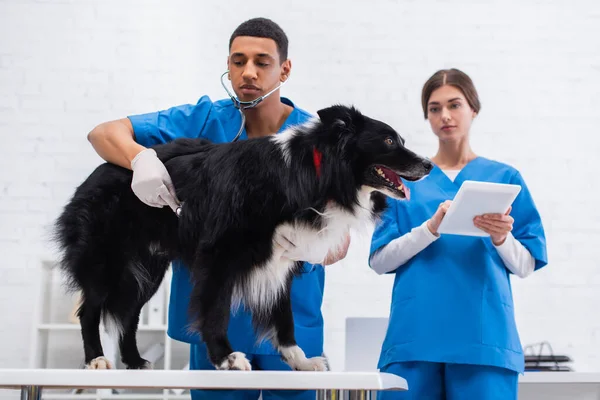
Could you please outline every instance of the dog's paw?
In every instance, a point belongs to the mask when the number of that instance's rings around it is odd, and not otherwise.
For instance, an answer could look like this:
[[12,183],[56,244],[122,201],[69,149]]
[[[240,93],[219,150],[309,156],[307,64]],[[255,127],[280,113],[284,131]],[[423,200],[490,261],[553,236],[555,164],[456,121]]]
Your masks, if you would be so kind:
[[283,361],[287,363],[293,370],[300,371],[328,371],[328,366],[327,359],[324,357],[318,357],[306,358],[304,351],[299,346],[295,345],[293,346],[285,346],[279,348]]
[[222,370],[237,370],[248,371],[252,370],[250,362],[246,358],[244,353],[240,352],[232,352],[219,366],[218,364],[217,369]]
[[94,359],[89,362],[85,367],[87,369],[94,369],[98,370],[105,369],[113,369],[113,367],[109,360],[106,357],[102,356]]
[[326,358],[322,357],[313,357],[311,358],[306,358],[303,360],[298,360],[291,366],[294,370],[299,371],[328,371],[328,364]]
[[127,369],[149,370],[151,370],[153,369],[153,364],[149,361],[142,359],[140,363],[138,363],[130,365],[127,366]]

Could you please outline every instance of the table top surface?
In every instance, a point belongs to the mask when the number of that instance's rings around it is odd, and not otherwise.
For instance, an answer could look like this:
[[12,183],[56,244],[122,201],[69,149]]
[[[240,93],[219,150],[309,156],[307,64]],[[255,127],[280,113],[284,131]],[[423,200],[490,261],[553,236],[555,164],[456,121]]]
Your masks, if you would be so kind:
[[345,390],[407,390],[407,381],[403,378],[392,374],[375,372],[315,372],[293,371],[199,371],[177,370],[96,370],[74,369],[0,369],[0,388],[14,388],[24,386],[39,386],[47,388],[132,388],[223,389],[266,389],[299,390],[336,389]]
[[519,376],[519,383],[527,384],[532,383],[577,383],[600,384],[600,372],[545,372],[547,371],[539,372],[530,371],[532,372],[525,372],[524,375]]
[[[375,372],[321,372],[287,371],[198,371],[176,370],[96,370],[74,369],[0,369],[0,388],[18,388],[22,386],[39,386],[49,388],[157,388],[190,389],[202,388],[207,389],[266,389],[299,390],[336,389],[347,390],[406,390],[409,386],[404,378],[392,374]],[[600,384],[600,372],[527,372],[519,377],[519,384]]]

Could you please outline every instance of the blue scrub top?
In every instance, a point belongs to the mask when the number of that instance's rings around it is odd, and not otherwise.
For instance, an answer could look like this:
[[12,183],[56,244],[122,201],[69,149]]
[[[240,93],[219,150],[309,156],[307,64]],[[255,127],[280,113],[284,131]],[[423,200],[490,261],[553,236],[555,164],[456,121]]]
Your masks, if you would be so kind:
[[[128,116],[134,128],[135,140],[140,144],[147,147],[184,137],[191,138],[204,138],[216,143],[230,142],[236,135],[241,124],[241,116],[229,98],[213,102],[208,96],[204,96],[195,104],[187,104],[152,113]],[[296,340],[309,357],[321,355],[323,350],[323,319],[321,311],[324,286],[324,270],[322,266],[305,263],[302,274],[293,280],[291,298],[295,327]],[[199,334],[189,331],[188,306],[191,290],[189,270],[179,261],[174,261],[169,308],[168,335],[173,339],[189,343],[202,343]],[[249,354],[278,354],[269,341],[259,343],[253,329],[250,313],[242,308],[231,315],[228,334],[233,349]],[[280,132],[290,126],[303,123],[312,118],[311,114],[297,107],[288,99],[282,97],[280,101],[294,108],[281,128]],[[245,128],[238,140],[248,139]]]
[[[394,362],[415,361],[474,364],[497,366],[520,372],[524,371],[524,358],[515,320],[510,275],[489,237],[472,237],[453,235],[442,236],[393,272],[395,276],[389,324],[379,360],[380,368]],[[453,199],[464,180],[473,180],[522,185],[522,189],[512,206],[511,215],[514,219],[512,235],[527,248],[535,259],[535,270],[547,265],[546,239],[540,216],[524,180],[517,170],[505,164],[479,157],[466,164],[453,183],[437,165],[426,178],[417,182],[405,182],[411,192],[411,201],[387,200],[390,206],[372,236],[371,253],[422,224],[434,214],[441,202]]]

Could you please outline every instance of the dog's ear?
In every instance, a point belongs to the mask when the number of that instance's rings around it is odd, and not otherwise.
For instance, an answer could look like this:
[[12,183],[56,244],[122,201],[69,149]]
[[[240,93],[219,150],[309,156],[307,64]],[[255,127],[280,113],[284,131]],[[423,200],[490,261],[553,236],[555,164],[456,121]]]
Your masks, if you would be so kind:
[[353,107],[348,107],[341,105],[336,105],[319,110],[317,113],[329,137],[336,145],[338,152],[342,153],[346,151],[350,151],[351,147],[349,144],[355,138],[361,124],[360,120],[361,114]]
[[340,105],[335,105],[330,107],[319,110],[317,113],[322,123],[326,126],[330,128],[348,129],[352,129],[353,123],[352,115],[352,111],[350,108]]

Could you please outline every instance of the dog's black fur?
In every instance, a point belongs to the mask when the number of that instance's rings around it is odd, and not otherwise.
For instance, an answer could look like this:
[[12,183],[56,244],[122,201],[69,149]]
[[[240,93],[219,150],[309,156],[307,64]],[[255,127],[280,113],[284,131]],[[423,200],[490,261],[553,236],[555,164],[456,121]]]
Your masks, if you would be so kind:
[[[171,261],[179,258],[189,267],[193,281],[190,309],[191,321],[207,345],[211,362],[218,368],[233,369],[241,367],[231,357],[233,351],[227,339],[228,318],[235,288],[239,289],[243,303],[250,304],[257,329],[267,333],[279,349],[296,346],[289,293],[293,275],[303,263],[288,261],[284,284],[272,305],[266,299],[250,300],[254,280],[250,275],[266,266],[274,254],[273,235],[280,224],[297,224],[314,229],[314,239],[319,240],[316,232],[337,221],[326,218],[328,204],[350,219],[372,219],[385,208],[385,194],[402,199],[404,191],[382,177],[381,167],[409,180],[418,180],[430,172],[432,164],[405,148],[403,139],[388,125],[363,115],[352,107],[335,106],[318,111],[320,118],[275,136],[215,145],[204,139],[182,139],[153,147],[171,175],[178,198],[184,203],[180,219],[171,209],[145,206],[131,191],[132,171],[108,163],[102,164],[80,185],[56,222],[55,235],[63,254],[61,265],[73,288],[82,291],[82,303],[79,312],[86,364],[103,355],[99,334],[100,318],[110,316],[121,327],[120,346],[122,361],[130,368],[147,368],[149,363],[140,357],[135,340],[141,307],[154,295]],[[361,204],[359,196],[371,190],[369,204]],[[322,156],[318,172],[312,155],[315,150]],[[365,206],[372,208],[361,215]],[[297,370],[307,366],[293,365]]]

